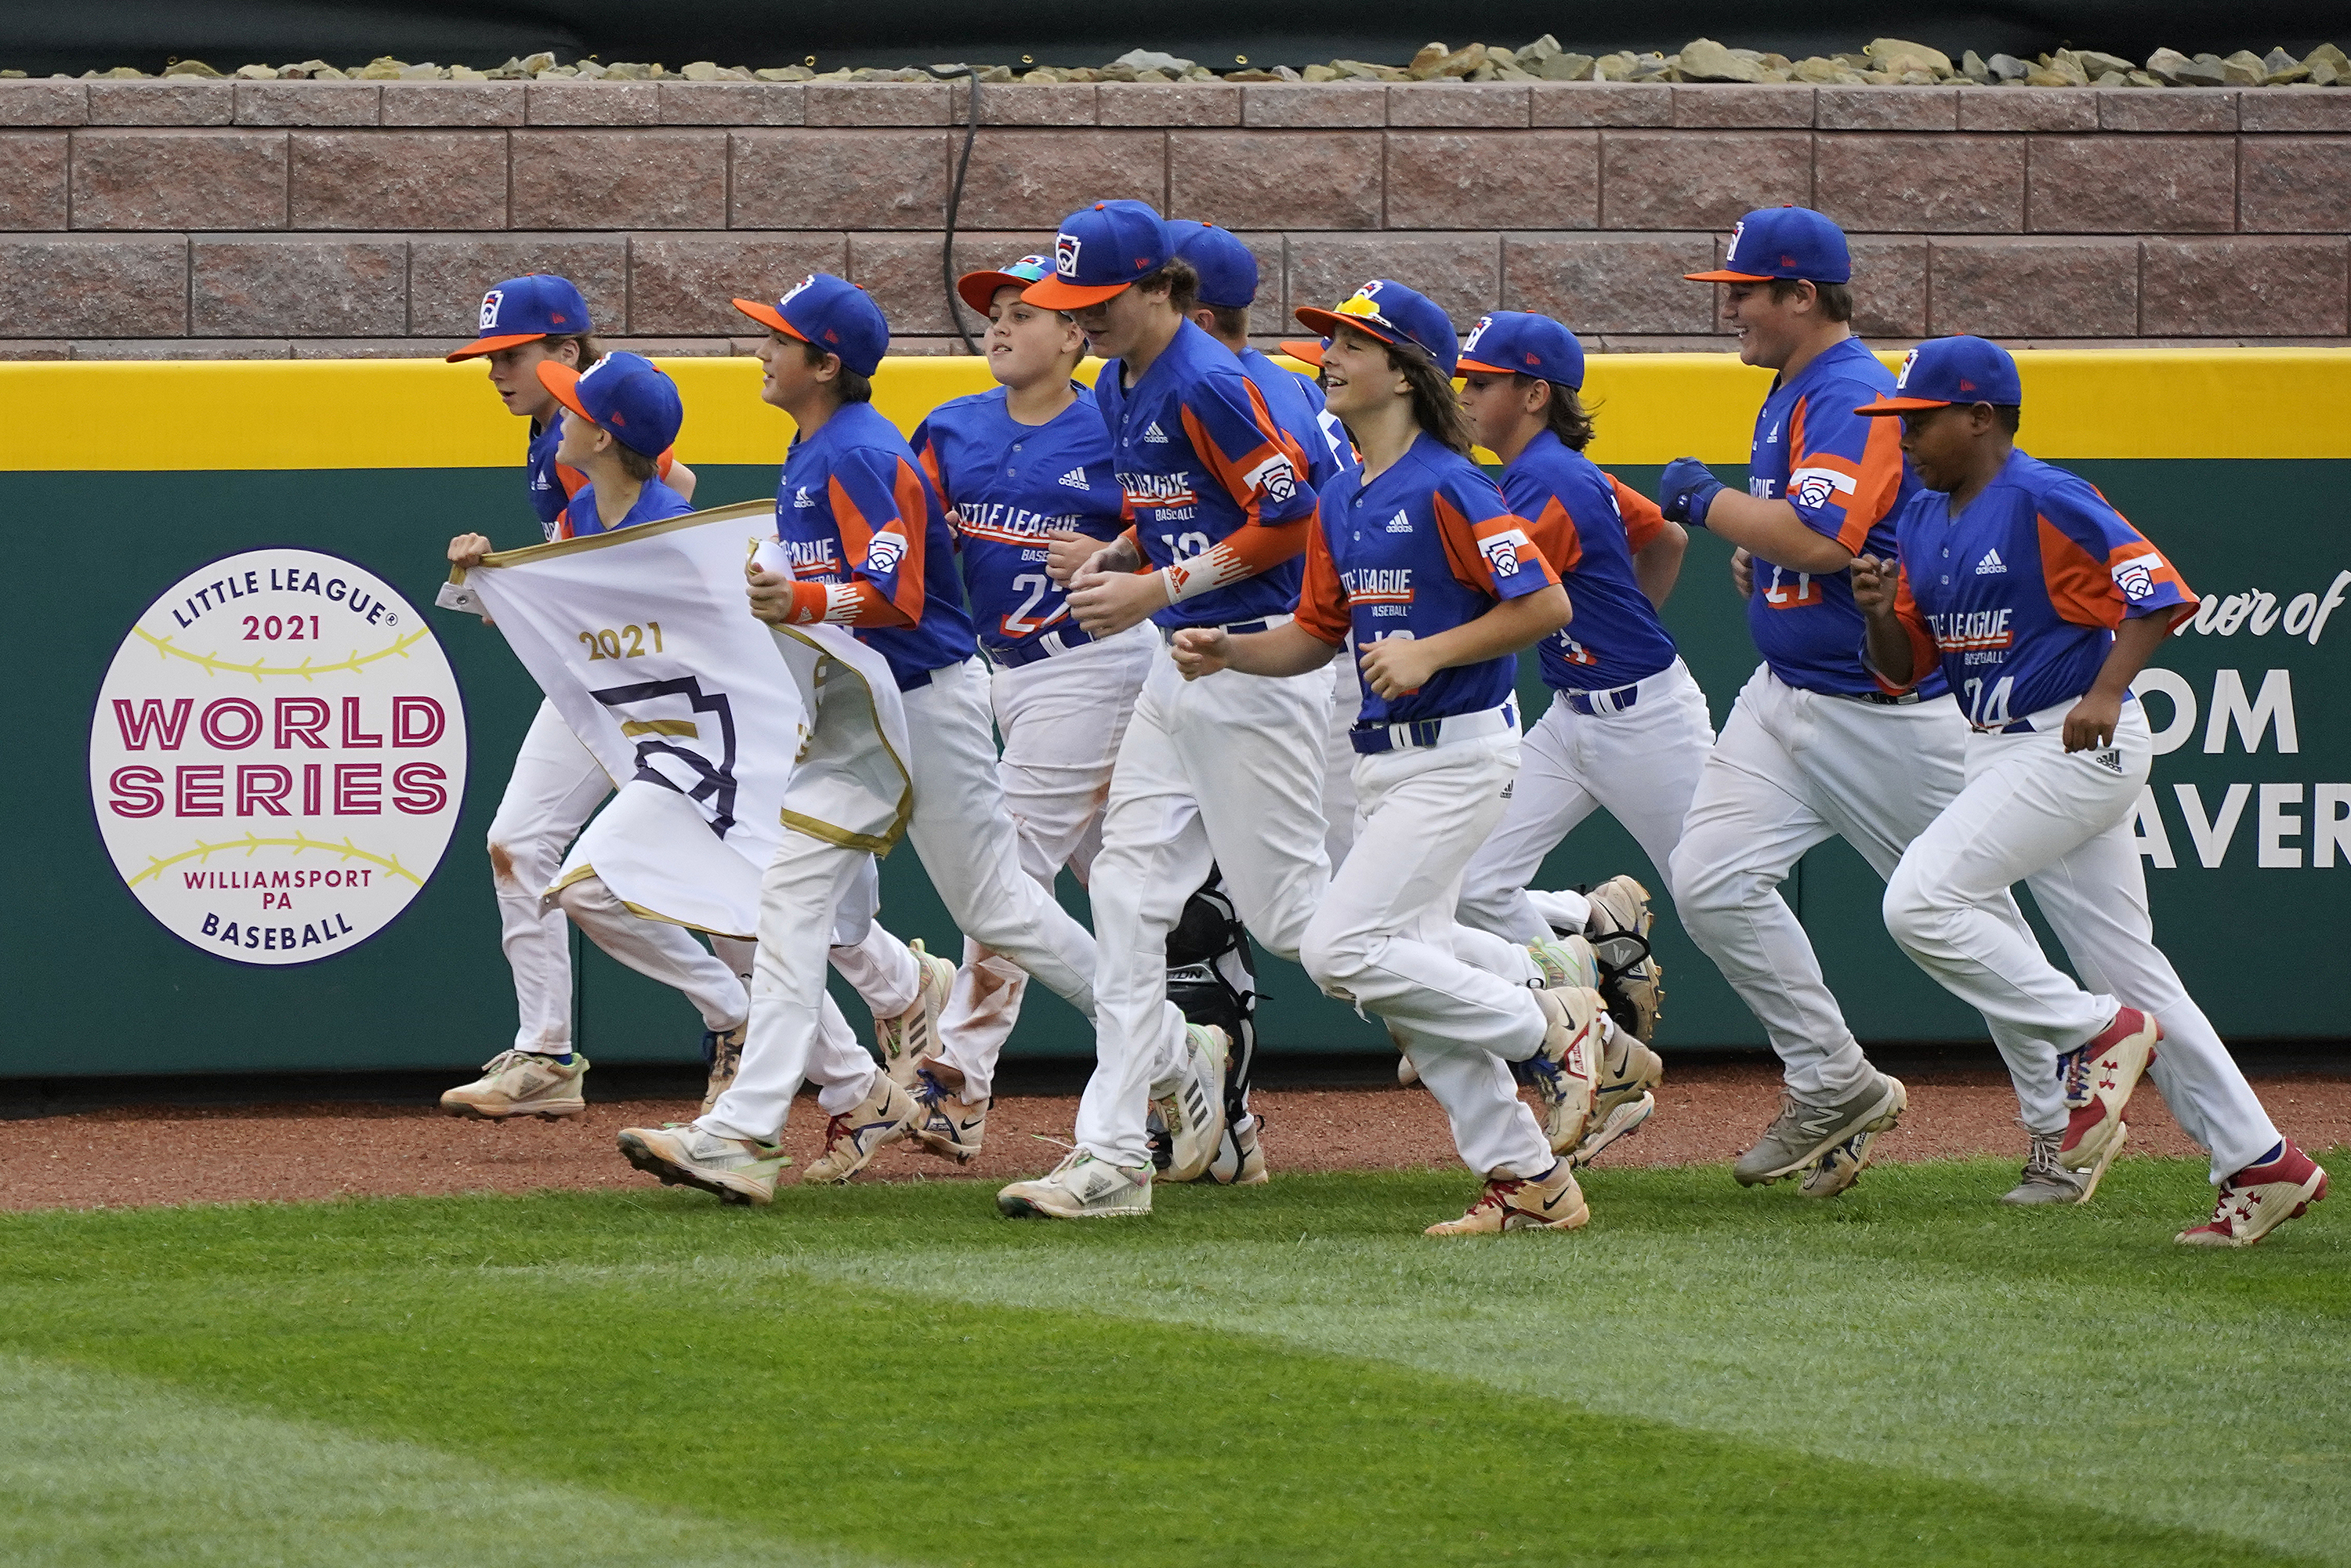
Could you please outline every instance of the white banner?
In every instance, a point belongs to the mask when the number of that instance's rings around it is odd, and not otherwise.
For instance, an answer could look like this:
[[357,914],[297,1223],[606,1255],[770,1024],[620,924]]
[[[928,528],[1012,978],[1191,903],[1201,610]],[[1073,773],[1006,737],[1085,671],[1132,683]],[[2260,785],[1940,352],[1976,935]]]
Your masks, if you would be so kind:
[[[575,844],[556,885],[593,873],[637,912],[715,934],[749,937],[757,929],[760,874],[772,858],[791,810],[795,761],[811,739],[810,714],[836,681],[872,708],[876,747],[893,762],[904,752],[904,720],[885,663],[841,627],[814,627],[776,634],[747,612],[744,570],[754,549],[775,535],[772,503],[748,503],[604,534],[493,554],[472,571],[456,570],[440,602],[488,613],[569,726],[622,788]],[[866,768],[847,791],[836,775],[813,804],[821,819],[860,834],[890,824],[868,847],[883,851],[895,840],[910,801],[904,768]]]

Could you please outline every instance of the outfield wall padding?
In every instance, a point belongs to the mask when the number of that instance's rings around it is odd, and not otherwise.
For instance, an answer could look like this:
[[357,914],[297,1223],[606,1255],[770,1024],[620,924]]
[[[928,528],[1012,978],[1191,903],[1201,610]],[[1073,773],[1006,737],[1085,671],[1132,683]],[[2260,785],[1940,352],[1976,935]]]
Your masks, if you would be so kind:
[[[0,425],[13,432],[0,471],[16,644],[39,679],[22,716],[65,723],[62,760],[23,771],[10,791],[0,1077],[465,1067],[503,1047],[515,1021],[482,841],[538,695],[495,630],[430,606],[452,533],[476,528],[508,545],[531,537],[519,472],[521,433],[468,369],[407,363],[0,366]],[[2351,935],[2351,350],[2025,355],[2025,447],[2081,470],[2168,551],[2209,606],[2142,685],[2161,743],[2144,831],[2158,935],[2201,1002],[2231,1038],[2339,1039],[2343,956]],[[99,839],[85,758],[101,681],[132,622],[174,581],[214,559],[267,545],[326,550],[381,576],[423,612],[462,686],[472,749],[457,827],[439,864],[390,929],[345,955],[275,970],[224,961],[169,934],[134,899]],[[1809,855],[1786,887],[1859,1034],[1874,1040],[1977,1040],[1981,1025],[1899,956],[1878,919],[1879,883],[1855,854],[1834,842]],[[1603,413],[1595,455],[1639,487],[1678,452],[1695,450],[1736,484],[1762,376],[1721,356],[1594,361],[1591,390]],[[1680,931],[1658,878],[1614,823],[1595,817],[1543,867],[1547,885],[1595,881],[1627,869],[1660,891],[1658,949],[1667,967],[1665,1049],[1760,1044],[1759,1029]],[[789,423],[756,400],[756,368],[742,361],[677,361],[688,416],[678,451],[700,473],[703,506],[771,496]],[[684,1002],[588,950],[577,964],[579,1040],[600,1061],[690,1061],[700,1025]],[[1667,617],[1719,722],[1755,661],[1718,539],[1697,536]],[[1266,1049],[1285,1053],[1383,1049],[1385,1036],[1283,965],[1268,965]],[[877,380],[877,402],[904,426],[985,372],[968,361],[891,361]],[[954,953],[956,935],[907,848],[884,863],[884,916],[893,929]],[[1016,1055],[1083,1055],[1092,1042],[1073,1011],[1040,991],[1010,1045]],[[1545,699],[1527,665],[1530,716]]]

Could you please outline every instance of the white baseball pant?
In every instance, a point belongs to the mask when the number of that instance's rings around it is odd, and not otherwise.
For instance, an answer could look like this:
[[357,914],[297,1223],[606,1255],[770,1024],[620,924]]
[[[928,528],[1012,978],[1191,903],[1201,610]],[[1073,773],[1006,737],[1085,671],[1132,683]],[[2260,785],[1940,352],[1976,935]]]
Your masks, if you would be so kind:
[[1353,847],[1308,922],[1299,957],[1307,973],[1326,993],[1382,1017],[1448,1117],[1458,1151],[1480,1176],[1537,1177],[1552,1169],[1555,1157],[1533,1112],[1520,1099],[1507,1063],[1532,1057],[1543,1040],[1547,1023],[1524,977],[1532,967],[1524,951],[1502,937],[1465,928],[1454,917],[1464,867],[1505,814],[1505,791],[1520,767],[1520,742],[1514,725],[1509,732],[1361,757],[1353,770],[1358,810]]
[[[1806,1101],[1833,1103],[1858,1088],[1871,1070],[1824,979],[1811,941],[1777,888],[1806,850],[1841,835],[1886,878],[1910,843],[1960,791],[1968,726],[1949,696],[1903,705],[1882,705],[1791,687],[1761,665],[1741,691],[1704,768],[1667,873],[1682,925],[1764,1026],[1792,1092]],[[2061,1131],[2067,1123],[2053,1045],[1990,1018],[1987,1026],[2011,1074],[2027,1127],[2037,1132]],[[1992,902],[1999,917],[2027,941],[2031,928],[2006,893]]]
[[559,1055],[571,1051],[571,971],[568,922],[541,895],[559,873],[569,845],[614,786],[605,772],[544,698],[527,731],[486,838],[501,924],[502,946],[513,973],[519,1016],[515,1050]]
[[1332,683],[1327,670],[1272,679],[1228,671],[1186,683],[1164,648],[1155,656],[1119,753],[1090,888],[1099,951],[1096,1066],[1081,1100],[1074,1142],[1096,1156],[1132,1168],[1150,1163],[1146,1126],[1150,1087],[1174,1074],[1186,1037],[1184,1015],[1165,996],[1165,940],[1189,898],[1217,864],[1242,920],[1258,942],[1279,956],[1293,960],[1329,876],[1322,795]]
[[[989,685],[990,702],[1003,749],[996,767],[1005,803],[1017,827],[1022,870],[1051,896],[1056,878],[1065,864],[1085,883],[1099,844],[1098,828],[1117,753],[1157,643],[1151,628],[1142,626],[1016,667],[994,669]],[[964,1075],[963,1099],[977,1103],[990,1097],[995,1065],[1019,1016],[1029,976],[1017,963],[967,936],[956,983],[939,1027],[942,1057]]]
[[1350,734],[1362,711],[1362,685],[1353,660],[1353,638],[1331,663],[1334,676],[1332,699],[1326,736],[1326,758],[1323,786],[1323,810],[1326,821],[1326,852],[1334,875],[1346,860],[1355,835],[1358,808],[1354,771],[1356,758]]
[[1612,711],[1577,713],[1564,693],[1556,693],[1543,716],[1527,735],[1512,798],[1493,834],[1471,859],[1464,873],[1460,917],[1468,925],[1524,945],[1552,936],[1552,925],[1527,898],[1526,889],[1546,855],[1596,809],[1605,809],[1641,845],[1665,886],[1670,886],[1667,868],[1714,738],[1705,696],[1678,657],[1667,668],[1628,687],[1614,688],[1593,704]]
[[[2206,1016],[2189,996],[2171,963],[2154,944],[2143,867],[2132,828],[2132,810],[2151,768],[2152,745],[2144,713],[2134,700],[2125,704],[2111,748],[2067,754],[2061,732],[2071,701],[2029,716],[2030,733],[1974,733],[1966,740],[1964,789],[1905,852],[1887,885],[1883,906],[1890,933],[1923,970],[1987,1016],[2072,1051],[2105,1030],[2122,1004],[2155,1016],[2165,1035],[2149,1072],[2181,1127],[2211,1155],[2215,1184],[2262,1156],[2280,1141],[2278,1132]],[[1999,909],[2016,881],[2024,881],[2091,990],[2055,968],[2030,931],[2015,931]]]

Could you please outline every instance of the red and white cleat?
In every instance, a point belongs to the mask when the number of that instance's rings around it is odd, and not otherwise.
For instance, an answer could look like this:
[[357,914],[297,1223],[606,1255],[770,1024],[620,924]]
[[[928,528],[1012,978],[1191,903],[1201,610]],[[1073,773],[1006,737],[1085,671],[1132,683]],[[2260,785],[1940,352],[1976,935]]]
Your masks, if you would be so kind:
[[2244,1247],[2253,1245],[2280,1225],[2301,1216],[2327,1195],[2328,1174],[2289,1140],[2277,1158],[2240,1170],[2222,1183],[2211,1220],[2177,1235],[2176,1242],[2189,1246]]
[[2122,1141],[2124,1110],[2161,1040],[2161,1028],[2153,1017],[2133,1008],[2122,1007],[2108,1029],[2082,1047],[2059,1058],[2070,1117],[2057,1154],[2061,1166],[2082,1173],[2098,1167]]

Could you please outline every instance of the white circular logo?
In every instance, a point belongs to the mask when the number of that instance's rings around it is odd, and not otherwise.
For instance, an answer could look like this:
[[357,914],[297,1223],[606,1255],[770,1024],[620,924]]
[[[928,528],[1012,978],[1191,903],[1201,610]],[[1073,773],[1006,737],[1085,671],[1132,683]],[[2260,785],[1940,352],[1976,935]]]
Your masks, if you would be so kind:
[[423,888],[439,863],[462,806],[468,754],[462,697],[444,651],[412,605],[373,572],[312,549],[246,550],[212,562],[169,589],[133,626],[111,663],[92,715],[89,756],[92,800],[101,835],[123,881],[155,918],[185,942],[225,960],[267,966],[297,966],[345,953],[383,930]]

